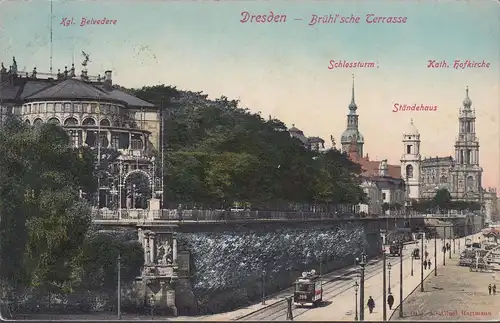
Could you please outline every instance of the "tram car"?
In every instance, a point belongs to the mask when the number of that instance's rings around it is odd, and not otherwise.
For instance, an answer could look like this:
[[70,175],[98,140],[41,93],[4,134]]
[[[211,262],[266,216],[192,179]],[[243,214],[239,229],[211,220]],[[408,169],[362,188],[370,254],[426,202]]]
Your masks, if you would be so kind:
[[413,258],[416,259],[420,259],[420,250],[417,248],[413,250]]
[[322,302],[323,291],[321,278],[314,269],[309,272],[303,272],[301,276],[295,281],[294,286],[294,295],[293,299],[295,307],[300,307],[304,306],[315,307]]
[[401,250],[401,249],[400,245],[394,242],[389,248],[389,255],[395,257],[400,256]]

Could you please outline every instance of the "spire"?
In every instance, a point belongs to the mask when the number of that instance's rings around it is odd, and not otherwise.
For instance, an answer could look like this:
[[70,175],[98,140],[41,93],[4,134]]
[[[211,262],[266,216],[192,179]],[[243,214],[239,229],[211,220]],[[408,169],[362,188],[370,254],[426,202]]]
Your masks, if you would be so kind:
[[355,98],[354,83],[354,74],[352,74],[353,79],[352,86],[352,97],[351,102],[349,106],[349,110],[354,111],[355,111],[357,110],[357,106],[355,102]]
[[471,108],[469,107],[473,104],[472,103],[469,97],[469,90],[467,85],[466,90],[466,97],[463,102],[464,107]]

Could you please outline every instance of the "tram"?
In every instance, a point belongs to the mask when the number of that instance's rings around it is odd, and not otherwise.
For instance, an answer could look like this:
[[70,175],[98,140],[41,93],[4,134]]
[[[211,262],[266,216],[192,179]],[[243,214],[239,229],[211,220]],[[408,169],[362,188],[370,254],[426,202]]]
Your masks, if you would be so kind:
[[323,291],[322,284],[321,276],[317,274],[315,270],[311,270],[310,272],[303,272],[301,276],[295,281],[294,286],[295,287],[293,300],[296,307],[306,306],[315,307],[322,302]]

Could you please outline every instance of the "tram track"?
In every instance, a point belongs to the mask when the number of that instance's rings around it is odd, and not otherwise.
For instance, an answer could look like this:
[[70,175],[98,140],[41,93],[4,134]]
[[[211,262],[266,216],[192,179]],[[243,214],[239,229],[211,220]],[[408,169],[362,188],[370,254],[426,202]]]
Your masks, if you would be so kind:
[[[359,268],[352,267],[345,273],[323,282],[323,302],[330,300],[352,288],[352,275],[357,275],[354,277],[359,277]],[[238,318],[237,320],[249,320],[253,321],[266,320],[286,320],[286,315],[287,307],[286,296],[283,299],[269,306],[257,311]],[[381,259],[377,259],[369,261],[365,270],[365,280],[372,278],[379,274],[383,271]],[[294,308],[294,317],[299,316],[315,308]],[[411,254],[403,255],[403,260],[405,260],[412,256],[410,251]],[[285,293],[289,290],[291,292],[292,288],[279,293]],[[370,266],[376,266],[371,268]]]

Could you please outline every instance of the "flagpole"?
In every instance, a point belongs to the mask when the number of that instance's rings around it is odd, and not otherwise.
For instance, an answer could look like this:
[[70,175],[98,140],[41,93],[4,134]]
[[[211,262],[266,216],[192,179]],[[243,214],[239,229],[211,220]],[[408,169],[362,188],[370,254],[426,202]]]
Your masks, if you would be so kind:
[[99,210],[100,208],[100,168],[101,154],[101,150],[100,125],[100,105],[99,100],[97,104],[98,122],[98,134],[97,138],[98,142],[98,159],[97,163],[98,169],[98,174],[97,172],[98,178],[97,177],[98,182],[98,187],[97,206]]

